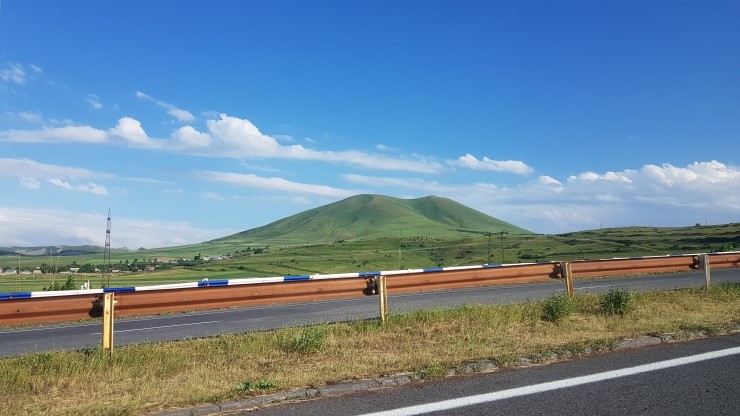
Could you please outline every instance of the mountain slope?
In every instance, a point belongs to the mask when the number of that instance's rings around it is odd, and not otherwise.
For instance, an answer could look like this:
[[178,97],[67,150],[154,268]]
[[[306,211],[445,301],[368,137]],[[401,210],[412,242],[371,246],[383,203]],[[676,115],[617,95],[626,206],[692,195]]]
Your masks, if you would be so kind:
[[431,196],[408,200],[378,195],[357,195],[334,203],[302,212],[267,225],[225,237],[216,241],[240,239],[245,242],[264,242],[288,244],[323,243],[341,240],[349,240],[395,236],[417,236],[440,237],[458,235],[462,233],[498,233],[502,231],[513,234],[522,234],[530,232],[470,208],[446,198]]

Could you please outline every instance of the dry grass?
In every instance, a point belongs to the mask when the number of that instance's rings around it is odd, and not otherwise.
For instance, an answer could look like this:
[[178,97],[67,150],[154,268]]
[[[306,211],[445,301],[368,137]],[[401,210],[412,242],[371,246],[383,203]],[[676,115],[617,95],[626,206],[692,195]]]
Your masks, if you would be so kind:
[[[698,330],[718,333],[729,324],[740,321],[740,285],[723,285],[707,293],[701,290],[634,294],[634,309],[623,317],[600,315],[596,296],[579,296],[574,299],[574,313],[557,323],[541,320],[543,302],[496,306],[468,306],[447,310],[426,310],[392,317],[388,325],[380,327],[374,320],[237,335],[227,335],[206,339],[119,347],[112,358],[107,358],[99,351],[33,354],[0,360],[0,414],[89,415],[132,415],[168,408],[216,401],[256,392],[325,384],[338,381],[408,371],[437,373],[471,360],[494,359],[504,366],[518,356],[546,356],[550,352],[568,351],[577,354],[585,349],[606,348],[617,340],[649,334]],[[262,386],[249,392],[239,386]]]

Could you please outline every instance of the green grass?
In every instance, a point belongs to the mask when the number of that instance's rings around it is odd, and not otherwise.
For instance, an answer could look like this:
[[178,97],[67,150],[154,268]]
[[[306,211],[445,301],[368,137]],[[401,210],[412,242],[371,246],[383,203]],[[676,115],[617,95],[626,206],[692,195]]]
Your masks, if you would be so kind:
[[618,340],[668,333],[675,339],[692,338],[696,333],[715,335],[738,329],[740,322],[740,284],[715,285],[711,290],[696,289],[634,294],[632,309],[624,316],[604,315],[600,310],[600,298],[595,295],[579,295],[573,298],[573,312],[556,323],[541,319],[544,301],[504,305],[466,305],[458,308],[425,310],[391,315],[386,326],[370,320],[285,329],[174,342],[143,344],[115,348],[111,358],[98,349],[78,352],[36,353],[0,360],[0,415],[131,415],[229,400],[270,391],[319,386],[341,381],[400,373],[413,373],[418,379],[446,376],[448,370],[490,361],[504,367],[532,362],[543,363],[594,351],[609,350]]

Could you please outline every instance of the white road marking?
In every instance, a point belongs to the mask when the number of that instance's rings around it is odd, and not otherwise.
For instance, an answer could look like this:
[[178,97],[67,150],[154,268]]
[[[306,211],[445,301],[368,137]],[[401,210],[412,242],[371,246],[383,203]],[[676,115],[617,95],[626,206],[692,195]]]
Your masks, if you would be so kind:
[[411,416],[458,408],[543,392],[597,382],[680,366],[733,355],[740,354],[740,347],[725,349],[637,366],[577,377],[494,392],[464,397],[385,411],[364,414],[360,416]]
[[[191,323],[179,324],[162,326],[150,327],[132,329],[124,330],[114,330],[115,333],[131,332],[157,329],[161,329],[177,327],[188,326],[207,324],[214,323],[218,323],[222,321],[218,320],[216,321],[211,321]],[[93,333],[93,335],[103,335],[99,332],[97,333]]]

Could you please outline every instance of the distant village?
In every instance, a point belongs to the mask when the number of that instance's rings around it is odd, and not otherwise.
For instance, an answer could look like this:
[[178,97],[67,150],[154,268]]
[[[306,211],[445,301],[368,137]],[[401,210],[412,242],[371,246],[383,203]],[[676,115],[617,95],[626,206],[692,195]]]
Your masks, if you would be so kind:
[[[204,263],[213,262],[217,262],[231,259],[231,256],[226,255],[212,256],[204,256],[196,255],[193,259],[181,258],[171,258],[159,257],[145,260],[143,263],[135,259],[132,261],[126,260],[122,262],[111,264],[110,273],[139,272],[153,272],[159,269],[167,269],[177,266],[191,266]],[[106,267],[103,265],[92,266],[89,262],[81,266],[74,262],[72,264],[55,266],[44,263],[35,267],[25,267],[17,268],[0,266],[0,275],[43,275],[48,273],[52,273],[62,275],[72,275],[103,272]]]

